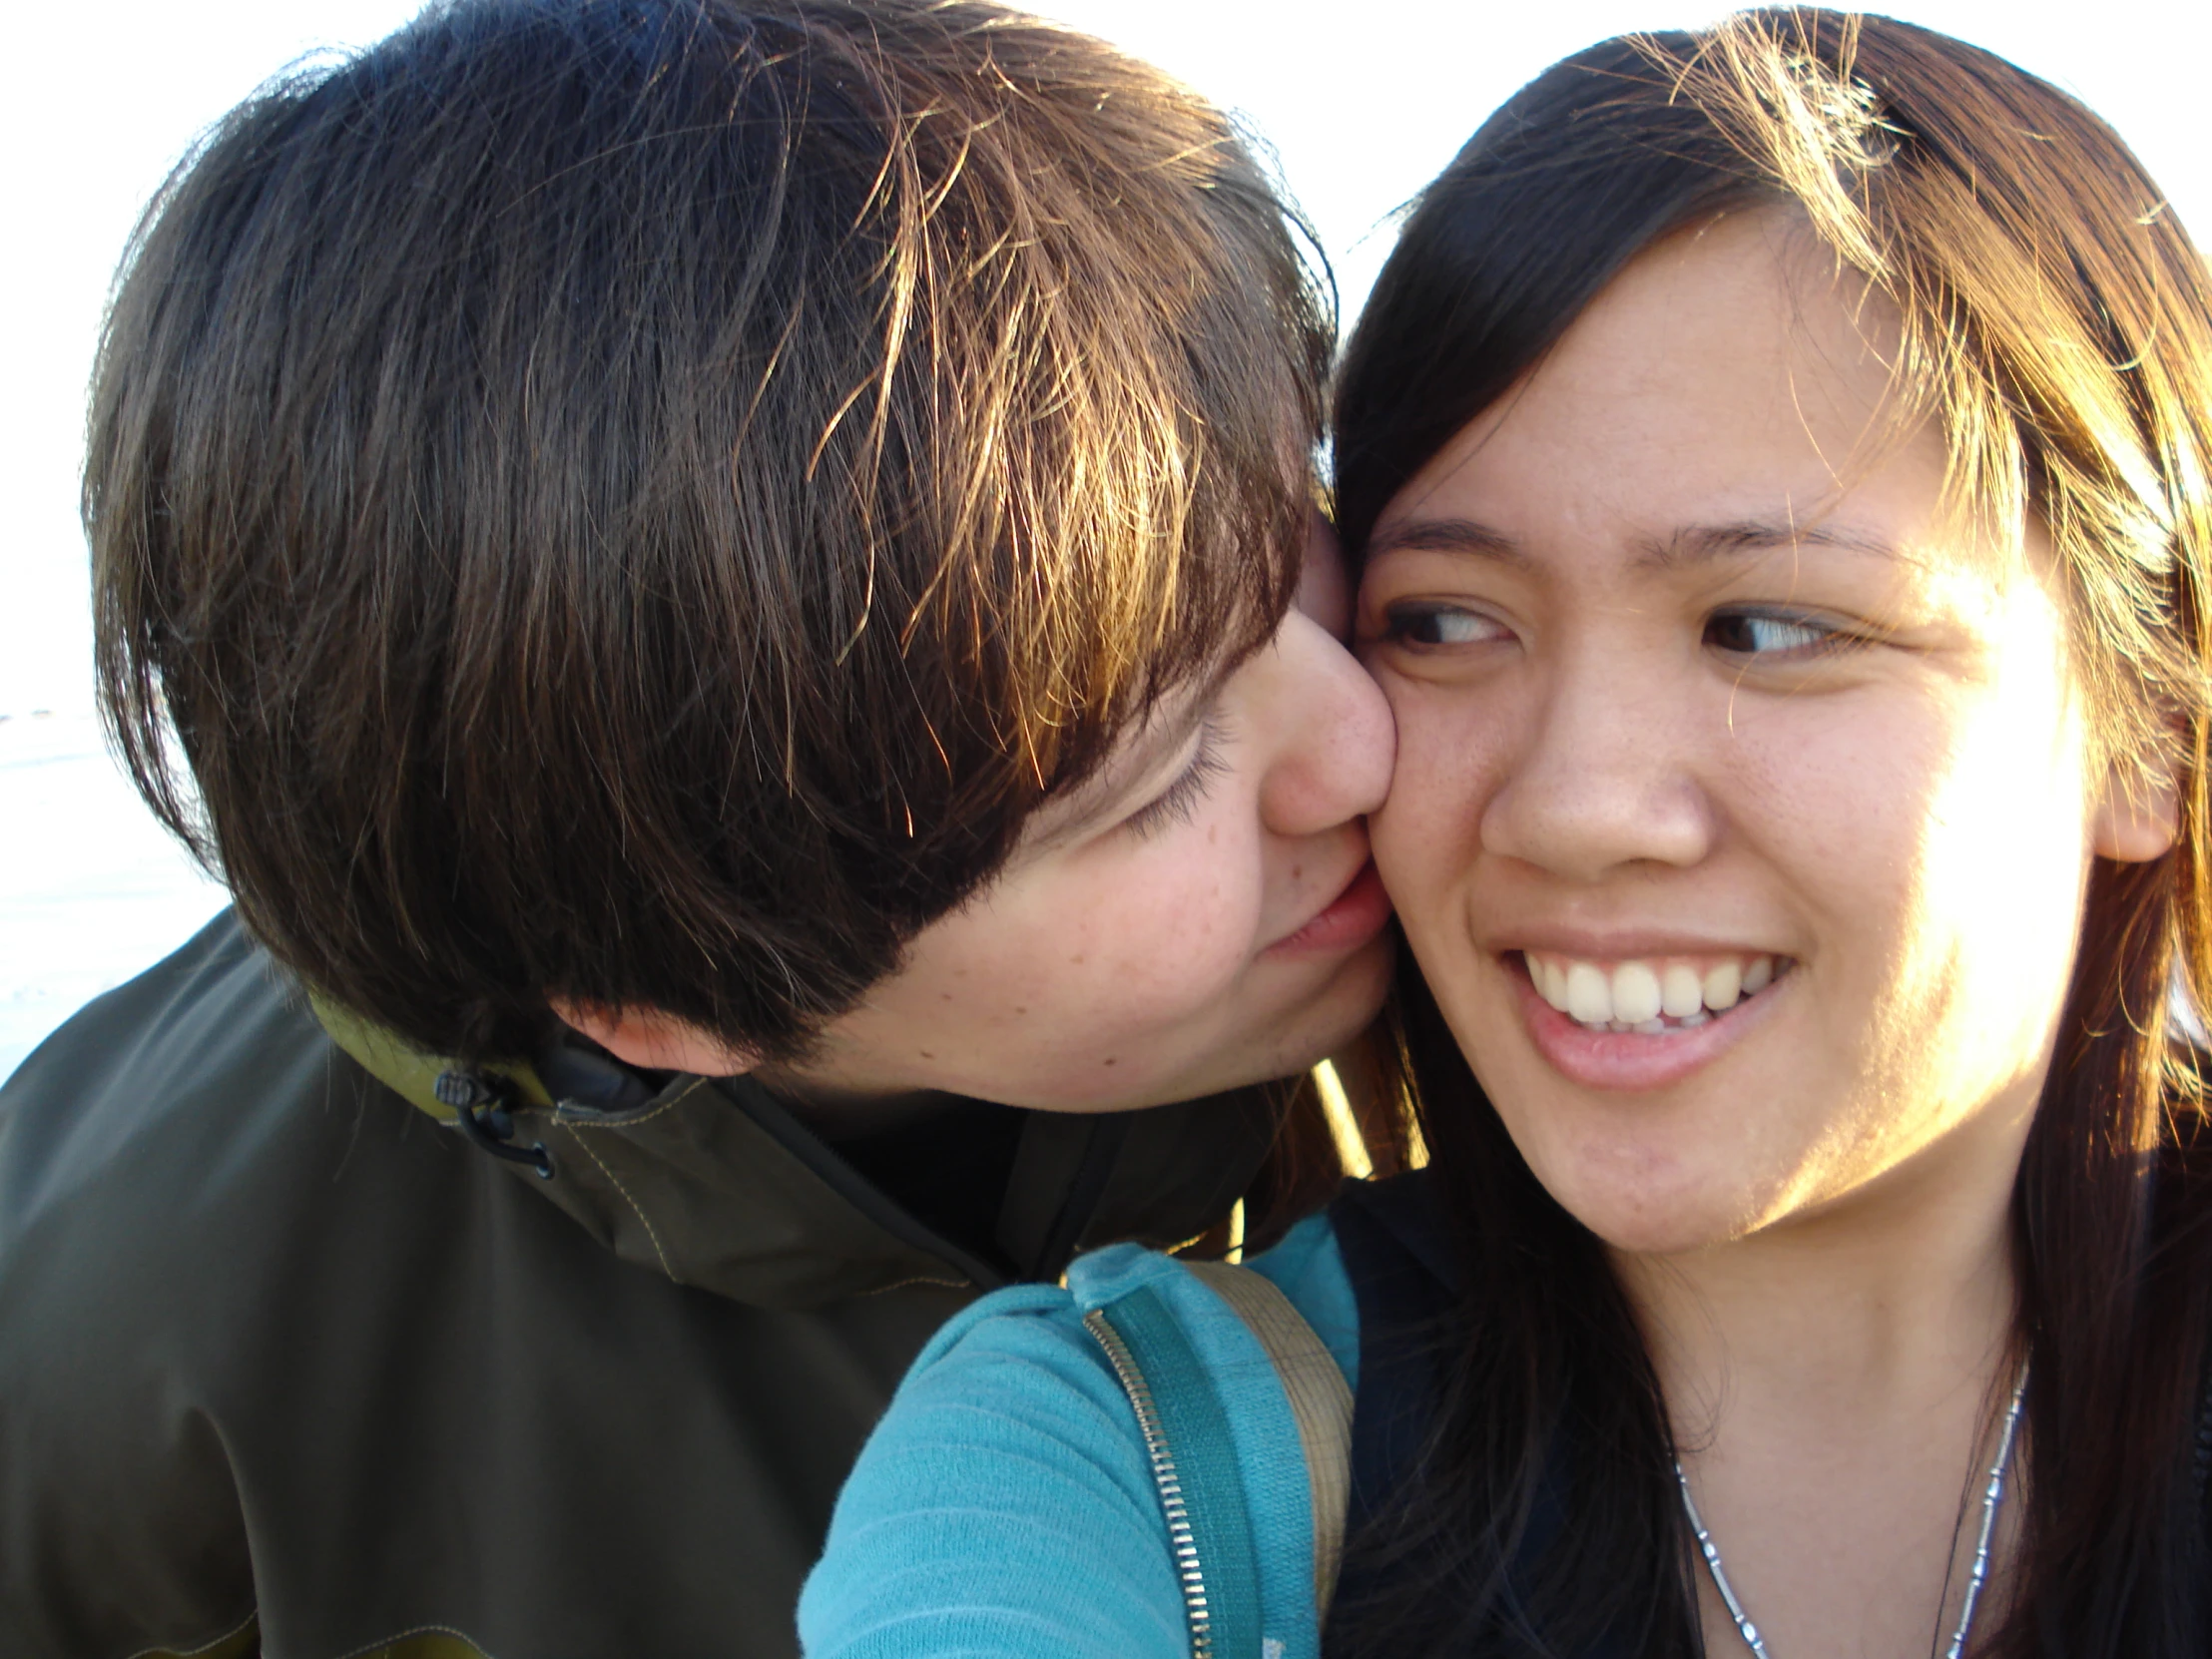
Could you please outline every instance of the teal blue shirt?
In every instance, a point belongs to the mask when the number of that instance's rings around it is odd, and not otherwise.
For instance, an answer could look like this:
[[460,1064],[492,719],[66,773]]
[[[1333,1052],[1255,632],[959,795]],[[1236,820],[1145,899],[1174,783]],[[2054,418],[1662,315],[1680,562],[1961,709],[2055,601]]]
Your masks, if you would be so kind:
[[[1065,1289],[1020,1285],[985,1298],[947,1325],[917,1358],[838,1498],[825,1554],[806,1586],[798,1618],[808,1659],[1187,1659],[1186,1616],[1159,1498],[1133,1407],[1082,1315],[1144,1284],[1166,1301],[1208,1370],[1236,1403],[1229,1420],[1252,1511],[1263,1605],[1275,1610],[1259,1659],[1318,1659],[1308,1479],[1296,1425],[1269,1359],[1240,1319],[1171,1258],[1123,1245],[1079,1259]],[[1329,1346],[1350,1382],[1357,1383],[1358,1316],[1353,1292],[1328,1218],[1314,1216],[1250,1266],[1274,1282]]]

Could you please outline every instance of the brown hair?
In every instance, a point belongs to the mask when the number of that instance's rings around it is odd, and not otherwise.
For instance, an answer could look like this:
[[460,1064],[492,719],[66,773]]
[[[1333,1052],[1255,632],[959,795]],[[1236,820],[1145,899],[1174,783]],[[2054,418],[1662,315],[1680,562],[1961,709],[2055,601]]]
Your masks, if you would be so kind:
[[[1985,51],[1889,19],[1796,8],[1743,13],[1705,32],[1612,40],[1558,64],[1498,111],[1421,198],[1351,345],[1338,399],[1340,504],[1355,557],[1385,504],[1457,430],[1519,378],[1624,265],[1659,238],[1739,206],[1794,204],[1835,256],[1896,304],[1906,323],[1898,386],[1947,432],[1953,505],[2047,527],[2069,586],[2075,653],[2106,762],[2142,784],[2177,787],[2182,834],[2163,859],[2094,867],[2063,1033],[2018,1175],[2012,1211],[2021,1342],[2034,1348],[2019,1593],[1977,1652],[2182,1659],[2212,1644],[2212,1569],[2193,1431],[2205,1373],[2212,1228],[2198,1053],[2171,1022],[2169,986],[2212,990],[2212,825],[2207,796],[2207,594],[2212,591],[2212,278],[2155,187],[2110,128],[2065,95]],[[1629,1309],[1596,1243],[1536,1185],[1422,988],[1409,984],[1404,1016],[1435,1162],[1452,1180],[1466,1283],[1457,1319],[1469,1338],[1423,1491],[1370,1547],[1429,1583],[1394,1609],[1369,1608],[1360,1652],[1574,1653],[1603,1633],[1627,1652],[1698,1652],[1690,1542],[1675,1496],[1664,1405]],[[1533,1515],[1556,1499],[1557,1541],[1532,1568],[1520,1560]],[[1574,1463],[1544,1485],[1571,1422]]]
[[547,1021],[546,995],[663,1010],[737,1045],[785,1055],[897,963],[904,942],[990,875],[1039,801],[1083,778],[1151,698],[1266,639],[1294,591],[1330,327],[1291,218],[1225,119],[1181,86],[1089,39],[975,0],[455,0],[349,61],[279,81],[230,116],[168,182],[131,245],[99,358],[86,482],[105,707],[143,794],[230,885],[252,930],[312,985],[436,1051],[482,1058],[526,1049]]

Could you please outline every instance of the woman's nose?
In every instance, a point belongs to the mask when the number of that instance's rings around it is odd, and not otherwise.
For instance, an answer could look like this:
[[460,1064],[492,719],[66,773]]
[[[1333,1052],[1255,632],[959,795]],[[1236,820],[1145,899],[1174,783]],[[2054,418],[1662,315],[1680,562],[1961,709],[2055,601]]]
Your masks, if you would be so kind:
[[1482,844],[1487,851],[1525,861],[1568,880],[1594,881],[1638,863],[1688,867],[1705,858],[1716,835],[1710,801],[1698,782],[1690,735],[1672,710],[1680,704],[1624,658],[1604,662],[1593,660],[1561,667],[1528,707],[1522,737],[1481,815]]
[[1261,807],[1264,824],[1274,833],[1291,836],[1322,832],[1377,810],[1387,794],[1395,749],[1394,725],[1383,693],[1348,650],[1314,620],[1294,609],[1285,619],[1267,653],[1273,660],[1263,703],[1276,751],[1263,786]]

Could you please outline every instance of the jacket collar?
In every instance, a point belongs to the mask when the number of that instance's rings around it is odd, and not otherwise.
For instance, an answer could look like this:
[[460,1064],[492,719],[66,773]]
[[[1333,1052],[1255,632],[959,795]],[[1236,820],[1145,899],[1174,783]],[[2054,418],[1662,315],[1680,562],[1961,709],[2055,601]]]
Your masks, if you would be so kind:
[[[1163,1247],[1194,1237],[1223,1216],[1249,1186],[1274,1137],[1279,1110],[1267,1089],[1248,1089],[1183,1104],[1106,1117],[1029,1111],[995,1231],[1005,1263],[986,1262],[936,1233],[862,1177],[766,1088],[749,1079],[677,1075],[633,1105],[612,1110],[556,1094],[533,1066],[510,1064],[475,1069],[504,1081],[509,1090],[513,1145],[545,1147],[553,1170],[547,1179],[523,1162],[504,1164],[621,1258],[707,1292],[766,1307],[807,1308],[919,1283],[988,1290],[1013,1278],[1056,1279],[1075,1250],[1128,1237]],[[438,1077],[462,1069],[317,996],[312,1011],[336,1045],[398,1096],[445,1125],[458,1127],[458,1113],[438,1096]]]

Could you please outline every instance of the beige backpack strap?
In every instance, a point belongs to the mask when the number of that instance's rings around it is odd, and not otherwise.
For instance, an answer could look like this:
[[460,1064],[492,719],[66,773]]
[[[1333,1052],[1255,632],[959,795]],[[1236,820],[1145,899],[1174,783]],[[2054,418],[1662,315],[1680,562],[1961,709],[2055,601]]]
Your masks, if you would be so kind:
[[1350,1489],[1354,1396],[1336,1360],[1324,1342],[1276,1285],[1259,1273],[1225,1263],[1185,1262],[1184,1266],[1241,1317],[1269,1357],[1285,1390],[1299,1430],[1310,1482],[1317,1617],[1325,1623],[1340,1570]]

